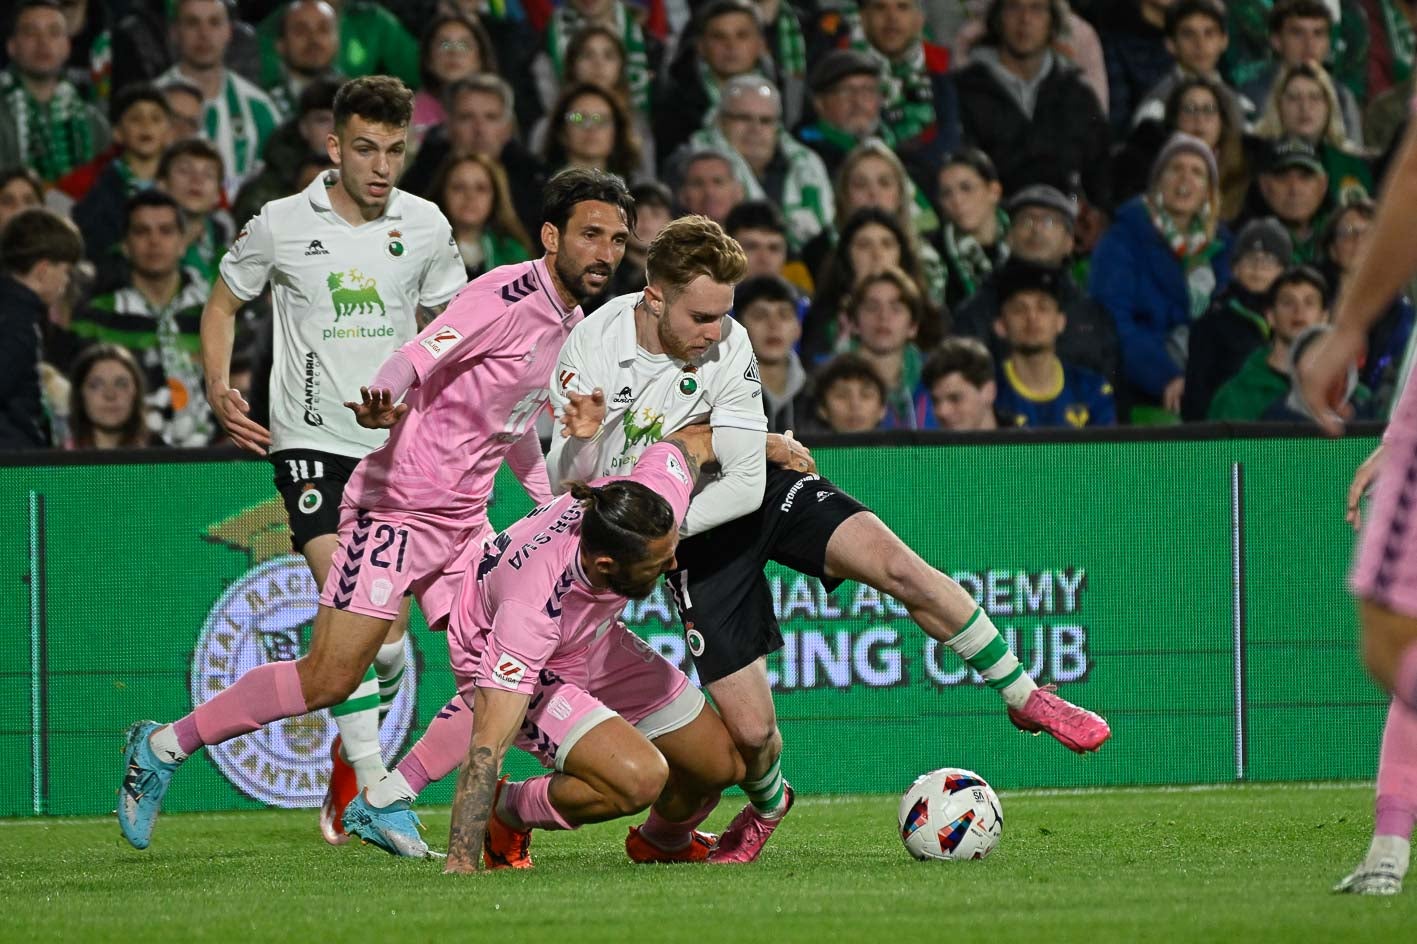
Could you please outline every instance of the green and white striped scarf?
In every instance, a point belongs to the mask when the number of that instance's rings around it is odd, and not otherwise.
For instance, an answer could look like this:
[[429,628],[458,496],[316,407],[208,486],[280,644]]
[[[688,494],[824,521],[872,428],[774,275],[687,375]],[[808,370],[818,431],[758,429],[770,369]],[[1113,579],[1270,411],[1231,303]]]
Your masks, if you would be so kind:
[[910,142],[936,122],[932,80],[925,67],[924,46],[919,44],[907,58],[893,63],[861,37],[853,37],[852,47],[869,55],[883,66],[881,123],[898,143]]
[[1381,10],[1389,46],[1392,56],[1394,84],[1399,84],[1407,79],[1412,73],[1414,61],[1414,48],[1417,44],[1412,25],[1402,13],[1397,10],[1394,0],[1378,0]]
[[805,77],[807,68],[806,44],[800,25],[789,4],[785,0],[780,4],[777,18],[769,27],[777,65],[783,77]]
[[89,114],[84,102],[72,84],[66,81],[59,81],[53,96],[47,104],[42,104],[31,95],[17,76],[8,71],[0,75],[0,98],[16,130],[19,150],[26,164],[33,169],[47,182],[52,182],[94,157],[95,145]]

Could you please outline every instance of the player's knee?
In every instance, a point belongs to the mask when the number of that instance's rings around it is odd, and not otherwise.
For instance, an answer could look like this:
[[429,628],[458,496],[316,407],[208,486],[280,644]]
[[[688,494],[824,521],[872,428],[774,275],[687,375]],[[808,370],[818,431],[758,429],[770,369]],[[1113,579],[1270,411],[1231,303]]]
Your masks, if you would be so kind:
[[626,761],[616,782],[614,793],[610,799],[618,814],[624,816],[636,814],[648,808],[659,797],[667,782],[669,774],[668,765],[658,751],[652,751]]
[[315,660],[308,656],[300,660],[298,666],[303,696],[308,710],[312,711],[340,704],[353,694],[363,677],[363,673]]
[[780,749],[781,739],[774,718],[770,717],[737,718],[730,728],[730,734],[741,758],[755,758],[771,750],[776,746]]
[[1399,647],[1395,645],[1391,634],[1383,627],[1369,624],[1365,626],[1361,636],[1361,651],[1363,662],[1368,672],[1382,686],[1391,692],[1396,678],[1396,660]]

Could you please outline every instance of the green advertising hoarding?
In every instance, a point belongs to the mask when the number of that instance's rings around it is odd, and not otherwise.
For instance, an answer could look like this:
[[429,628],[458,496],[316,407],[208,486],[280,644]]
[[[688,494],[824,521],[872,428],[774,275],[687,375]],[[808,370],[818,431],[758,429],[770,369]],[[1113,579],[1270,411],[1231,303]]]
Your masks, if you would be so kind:
[[[1080,759],[1048,739],[1022,736],[1008,723],[1000,701],[945,648],[924,637],[894,600],[851,582],[827,595],[817,582],[775,565],[768,571],[787,646],[769,662],[785,744],[784,770],[801,792],[897,791],[924,770],[947,765],[975,768],[1001,788],[1371,777],[1385,704],[1358,664],[1354,609],[1343,584],[1354,538],[1341,519],[1348,478],[1374,441],[1352,438],[1035,442],[818,449],[821,471],[867,503],[929,562],[958,579],[991,614],[1033,676],[1110,718],[1115,736],[1099,754]],[[113,808],[122,732],[133,719],[179,717],[260,661],[295,657],[307,641],[318,595],[301,558],[293,556],[268,464],[205,458],[196,462],[0,467],[0,618],[9,654],[0,673],[0,815],[103,813]],[[181,811],[319,805],[333,724],[324,712],[282,723],[205,752],[184,768],[165,807]],[[444,640],[415,620],[408,682],[383,730],[389,754],[411,743],[454,691]],[[625,610],[630,626],[673,661],[692,667],[664,588]],[[531,505],[505,469],[491,512],[501,526]],[[447,801],[452,778],[425,793],[426,803]],[[523,757],[511,769],[520,776],[535,768]]]

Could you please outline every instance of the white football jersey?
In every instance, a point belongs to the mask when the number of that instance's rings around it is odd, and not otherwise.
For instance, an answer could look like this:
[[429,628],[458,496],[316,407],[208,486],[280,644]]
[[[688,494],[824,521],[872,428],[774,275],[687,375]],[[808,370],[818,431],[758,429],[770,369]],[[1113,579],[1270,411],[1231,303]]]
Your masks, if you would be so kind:
[[[664,354],[649,354],[637,344],[634,310],[642,295],[635,293],[614,298],[573,329],[563,347],[551,385],[551,399],[558,419],[568,402],[567,393],[590,394],[597,386],[604,391],[607,414],[599,434],[583,448],[596,451],[593,468],[583,468],[588,478],[629,475],[644,449],[684,426],[711,420],[712,425],[767,433],[767,425],[757,364],[746,330],[729,316],[724,318],[721,340],[695,362],[683,362]],[[549,468],[557,470],[559,453],[569,444],[558,427],[553,434]]]
[[337,173],[321,174],[301,193],[270,202],[243,227],[220,265],[221,276],[234,294],[243,301],[255,298],[270,281],[274,308],[274,361],[270,381],[271,451],[301,448],[360,458],[384,443],[388,432],[360,427],[343,402],[360,400],[360,392],[389,356],[418,333],[417,306],[432,307],[449,302],[466,283],[466,270],[446,219],[435,204],[393,188],[382,217],[355,227],[332,209],[327,188],[338,185]]

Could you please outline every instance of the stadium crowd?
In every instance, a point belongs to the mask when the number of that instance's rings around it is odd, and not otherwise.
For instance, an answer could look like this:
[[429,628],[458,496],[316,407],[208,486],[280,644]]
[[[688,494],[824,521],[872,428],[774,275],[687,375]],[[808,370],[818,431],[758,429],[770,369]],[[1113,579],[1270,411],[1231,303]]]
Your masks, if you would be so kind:
[[[1285,420],[1305,415],[1289,379],[1309,342],[1327,329],[1328,312],[1374,218],[1373,199],[1413,98],[1417,0],[1017,0],[239,0],[16,0],[6,21],[0,77],[0,449],[210,445],[220,433],[202,393],[199,320],[222,254],[245,219],[328,171],[333,97],[343,79],[386,72],[417,90],[403,189],[435,201],[449,220],[469,277],[536,255],[544,181],[565,166],[593,166],[625,177],[639,205],[638,226],[605,298],[643,288],[646,246],[665,223],[684,212],[708,215],[743,244],[751,264],[734,305],[757,353],[771,429],[840,432]],[[1415,319],[1409,299],[1398,296],[1373,330],[1349,391],[1355,418],[1385,414]],[[231,379],[262,413],[273,343],[268,293],[243,309]]]

